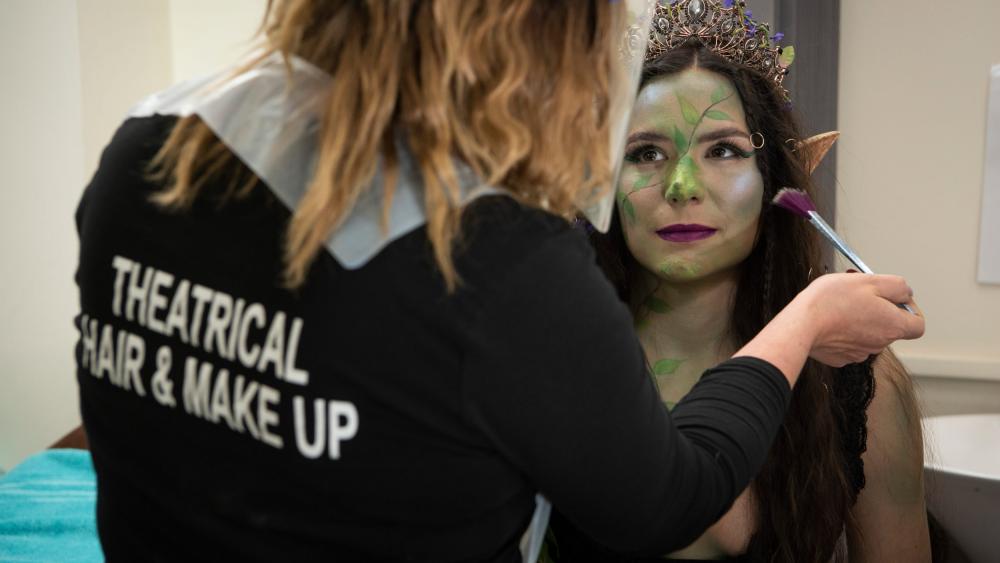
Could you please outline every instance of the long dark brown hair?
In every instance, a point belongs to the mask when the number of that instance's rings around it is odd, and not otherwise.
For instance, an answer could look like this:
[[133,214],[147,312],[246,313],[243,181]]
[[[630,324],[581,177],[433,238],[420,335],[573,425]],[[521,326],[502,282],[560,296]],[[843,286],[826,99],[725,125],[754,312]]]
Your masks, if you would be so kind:
[[[846,525],[851,526],[850,510],[864,481],[860,458],[865,442],[865,411],[874,393],[871,365],[853,366],[848,376],[810,359],[795,386],[789,411],[761,472],[752,485],[757,525],[746,554],[751,561],[799,563],[830,561]],[[781,187],[794,186],[811,194],[814,189],[809,173],[796,153],[795,140],[802,139],[797,120],[773,85],[755,72],[722,59],[698,43],[690,43],[647,63],[643,71],[643,85],[659,77],[675,74],[696,66],[730,79],[741,97],[750,131],[763,133],[766,143],[757,153],[757,164],[764,180],[763,203],[755,246],[741,267],[733,304],[730,329],[732,340],[740,346],[754,337],[795,295],[824,271],[817,234],[803,220],[771,206],[770,201]],[[623,301],[635,307],[642,297],[632,294],[640,267],[626,247],[617,216],[608,235],[591,234],[599,262],[615,284]]]

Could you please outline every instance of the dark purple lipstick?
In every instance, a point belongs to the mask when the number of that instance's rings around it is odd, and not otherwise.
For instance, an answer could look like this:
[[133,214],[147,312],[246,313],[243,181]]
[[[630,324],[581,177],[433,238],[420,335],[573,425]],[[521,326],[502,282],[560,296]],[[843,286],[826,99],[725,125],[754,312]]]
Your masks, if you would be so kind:
[[673,224],[655,232],[661,239],[673,242],[691,242],[705,239],[715,234],[717,229],[698,224]]

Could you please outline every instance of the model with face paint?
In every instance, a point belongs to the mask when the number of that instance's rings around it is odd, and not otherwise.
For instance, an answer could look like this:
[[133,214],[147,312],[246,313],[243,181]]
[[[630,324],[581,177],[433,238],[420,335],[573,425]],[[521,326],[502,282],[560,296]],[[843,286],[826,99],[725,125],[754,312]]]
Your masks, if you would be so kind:
[[[731,355],[822,270],[817,235],[803,222],[766,204],[784,185],[810,189],[809,175],[816,162],[808,144],[785,141],[802,138],[780,95],[754,72],[720,58],[696,43],[648,61],[629,130],[624,167],[618,188],[618,213],[609,235],[592,234],[600,260],[634,314],[637,330],[662,399],[671,409],[694,387],[704,369]],[[920,426],[907,374],[889,352],[870,362],[837,370],[811,360],[803,371],[787,417],[763,471],[721,520],[690,546],[672,554],[670,558],[797,562],[813,561],[929,561],[930,550],[923,494]],[[572,561],[587,541],[574,535],[571,527],[557,521],[555,532],[560,553]]]

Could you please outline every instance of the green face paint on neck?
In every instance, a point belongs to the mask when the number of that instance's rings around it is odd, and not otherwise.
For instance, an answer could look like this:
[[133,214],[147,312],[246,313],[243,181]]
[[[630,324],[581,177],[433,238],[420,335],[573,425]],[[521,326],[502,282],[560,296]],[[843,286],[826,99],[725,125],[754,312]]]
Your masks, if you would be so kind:
[[666,384],[666,380],[671,377],[686,360],[680,359],[665,358],[657,361],[651,366],[652,378],[657,389],[661,395],[661,399],[669,410],[676,406],[676,402],[668,400],[663,397],[664,392],[663,385]]
[[655,295],[651,295],[643,301],[642,306],[650,312],[658,314],[665,314],[669,312],[670,306],[662,299]]
[[671,359],[662,359],[656,362],[653,366],[653,371],[656,376],[665,376],[674,374],[676,371],[685,360],[681,359]]

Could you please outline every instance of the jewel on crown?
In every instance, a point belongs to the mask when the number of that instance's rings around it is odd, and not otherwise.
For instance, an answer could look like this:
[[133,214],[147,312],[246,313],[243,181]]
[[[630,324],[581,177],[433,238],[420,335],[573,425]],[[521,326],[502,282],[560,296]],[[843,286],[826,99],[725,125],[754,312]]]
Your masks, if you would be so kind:
[[645,57],[648,62],[694,38],[718,55],[734,63],[748,67],[767,78],[788,99],[788,93],[781,85],[794,59],[794,48],[776,45],[784,35],[778,34],[771,36],[768,24],[751,19],[752,13],[746,9],[745,0],[658,0],[653,13],[651,30]]

